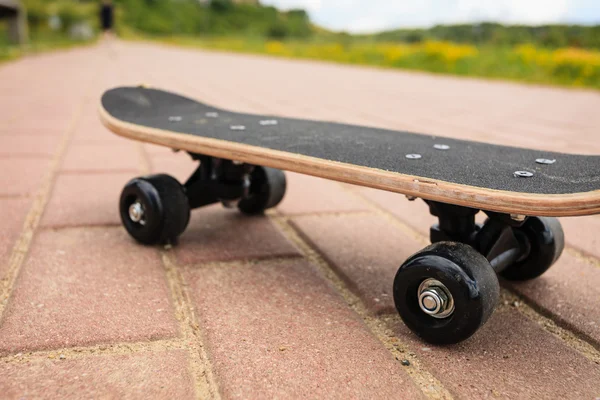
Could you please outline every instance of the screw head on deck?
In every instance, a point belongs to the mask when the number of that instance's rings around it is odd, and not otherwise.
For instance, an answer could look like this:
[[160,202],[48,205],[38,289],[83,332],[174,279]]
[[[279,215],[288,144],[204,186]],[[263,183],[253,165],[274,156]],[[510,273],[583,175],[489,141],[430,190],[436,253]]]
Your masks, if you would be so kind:
[[268,126],[277,125],[278,123],[278,121],[273,119],[269,120],[263,120],[259,121],[259,124],[263,126]]
[[525,178],[532,177],[534,174],[532,172],[526,171],[515,171],[514,174],[516,177],[520,177]]
[[205,116],[211,118],[216,118],[218,117],[218,113],[216,112],[207,112],[206,111]]
[[553,164],[557,161],[554,159],[538,158],[537,160],[536,158],[536,163],[540,164],[551,165],[549,164]]
[[178,122],[182,121],[182,117],[180,116],[171,116],[168,118],[169,122]]
[[242,131],[246,129],[247,128],[243,125],[231,125],[230,128],[232,130]]
[[451,147],[449,145],[443,144],[434,144],[433,147],[438,150],[447,150]]
[[423,157],[419,154],[414,154],[414,153],[412,154],[406,154],[405,158],[406,157],[408,159],[420,159]]

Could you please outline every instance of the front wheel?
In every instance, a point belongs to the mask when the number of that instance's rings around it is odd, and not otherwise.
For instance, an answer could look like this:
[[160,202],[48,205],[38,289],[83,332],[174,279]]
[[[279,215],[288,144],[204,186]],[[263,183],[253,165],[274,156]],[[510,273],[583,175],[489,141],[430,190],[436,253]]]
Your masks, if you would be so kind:
[[499,296],[499,284],[496,274],[487,259],[470,246],[461,243],[447,242],[438,242],[427,247],[409,258],[399,269],[394,280],[393,293],[396,307],[405,324],[416,334],[428,342],[436,344],[448,344],[460,342],[470,337],[487,321],[496,306]]
[[139,242],[146,244],[155,244],[173,241],[185,230],[190,218],[190,206],[183,187],[175,178],[164,174],[156,174],[133,179],[126,184],[121,194],[119,207],[122,222],[128,233]]

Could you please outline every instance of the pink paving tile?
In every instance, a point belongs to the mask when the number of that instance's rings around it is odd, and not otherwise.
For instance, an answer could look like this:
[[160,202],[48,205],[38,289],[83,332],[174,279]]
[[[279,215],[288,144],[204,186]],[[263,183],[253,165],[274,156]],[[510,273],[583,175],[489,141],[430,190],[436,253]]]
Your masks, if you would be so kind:
[[176,249],[177,260],[181,264],[192,264],[215,261],[226,261],[244,259],[267,258],[281,256],[296,256],[300,255],[299,251],[291,242],[286,239],[276,226],[265,216],[246,216],[237,211],[224,209],[219,205],[212,206],[192,211],[192,217],[186,231],[180,238],[180,242]]
[[135,174],[126,172],[124,173],[89,174],[66,173],[59,174],[56,181],[44,215],[41,222],[42,226],[56,227],[95,225],[121,225],[118,205],[121,192],[124,186],[130,179],[134,178]]
[[316,212],[334,212],[357,211],[364,211],[369,208],[366,204],[350,192],[346,191],[339,183],[310,176],[288,172],[286,172],[287,182],[287,187],[285,196],[282,202],[277,208],[281,212],[289,215]]
[[8,264],[13,248],[23,229],[24,222],[31,203],[30,199],[18,198],[0,198],[0,280],[4,277],[8,267]]
[[60,141],[60,137],[46,136],[35,137],[30,135],[24,136],[11,136],[7,135],[3,136],[0,135],[0,158],[15,157],[21,157],[25,156],[30,157],[52,157],[56,151]]
[[12,157],[10,158],[0,158],[0,196],[8,196],[31,195],[35,194],[39,189],[44,175],[51,161],[47,158]]
[[44,398],[95,398],[160,399],[194,399],[194,385],[187,367],[188,361],[185,350],[175,350],[173,351],[143,352],[125,355],[107,354],[92,355],[73,359],[41,359],[23,362],[4,363],[0,365],[0,391],[5,399]]
[[384,312],[394,312],[392,289],[393,280],[398,268],[408,257],[426,245],[400,230],[392,223],[380,216],[374,215],[310,216],[293,218],[293,223],[314,248],[321,252],[337,271],[359,295],[370,309],[377,313]]
[[[19,117],[4,125],[1,131],[7,134],[13,135],[19,132],[25,131],[32,134],[38,135],[43,135],[60,133],[64,133],[69,127],[72,117],[70,113],[66,114],[61,113],[51,117],[34,117],[36,118]],[[30,105],[25,107],[32,107]]]
[[130,145],[134,141],[114,134],[100,123],[100,121],[95,121],[90,123],[81,123],[75,132],[72,141],[76,144],[96,144],[100,145],[105,144],[117,146],[127,146],[128,142]]
[[129,171],[133,173],[140,171],[142,165],[140,151],[138,145],[133,142],[120,142],[117,144],[80,144],[74,143],[70,145],[64,160],[62,167],[62,171],[77,172],[104,172]]
[[560,321],[571,329],[582,333],[600,346],[600,310],[597,303],[600,298],[600,267],[568,253],[563,253],[558,262],[539,278],[524,282],[504,282],[510,287],[556,321]]
[[280,262],[276,266],[272,263],[244,264],[237,266],[187,269],[185,275],[190,283],[201,326],[205,329],[208,347],[222,393],[225,398],[395,398],[399,396],[410,399],[423,397],[401,366],[338,296],[306,262],[298,259]]
[[148,154],[152,156],[159,155],[172,155],[174,152],[174,150],[168,147],[156,145],[148,143],[144,143],[143,146],[145,150]]
[[413,201],[409,201],[405,196],[401,194],[367,188],[354,187],[362,196],[393,215],[416,231],[428,238],[431,225],[437,222],[436,217],[432,216],[426,203],[422,199],[417,199]]
[[22,269],[0,327],[0,354],[13,353],[22,351],[104,343],[147,340],[177,336],[178,328],[174,318],[161,261],[156,249],[136,245],[121,228],[97,228],[93,229],[44,230],[38,233],[32,244],[29,256]]
[[567,245],[594,257],[600,260],[600,216],[588,216],[584,217],[561,218],[560,220],[565,234],[565,239]]
[[469,399],[596,399],[600,390],[600,366],[580,354],[509,306],[496,311],[489,320],[474,336],[458,345],[446,346],[432,346],[418,340],[403,324],[399,324],[395,329],[399,337],[408,342],[414,352],[420,358],[424,367],[431,371],[456,398]]

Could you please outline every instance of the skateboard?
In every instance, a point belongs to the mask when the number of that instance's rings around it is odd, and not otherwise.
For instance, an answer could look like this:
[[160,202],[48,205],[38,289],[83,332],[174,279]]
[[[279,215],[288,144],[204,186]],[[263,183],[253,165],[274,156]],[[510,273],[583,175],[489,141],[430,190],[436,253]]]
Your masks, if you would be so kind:
[[[170,92],[140,86],[115,88],[104,92],[99,109],[101,120],[114,133],[132,139],[185,151],[200,164],[185,183],[181,183],[169,175],[159,174],[134,178],[125,185],[119,201],[120,213],[124,227],[133,238],[144,244],[172,242],[183,233],[189,221],[191,209],[218,203],[246,214],[259,214],[275,206],[283,199],[286,188],[284,170],[405,194],[411,200],[421,198],[439,222],[430,228],[431,245],[413,255],[399,266],[393,284],[394,301],[401,318],[412,331],[428,342],[442,344],[457,343],[473,335],[491,315],[499,298],[499,277],[510,280],[528,280],[540,276],[559,258],[564,246],[564,234],[557,217],[600,214],[600,157],[549,152],[344,124],[238,113],[217,108]],[[475,214],[483,211],[487,217],[484,224],[475,223]]]

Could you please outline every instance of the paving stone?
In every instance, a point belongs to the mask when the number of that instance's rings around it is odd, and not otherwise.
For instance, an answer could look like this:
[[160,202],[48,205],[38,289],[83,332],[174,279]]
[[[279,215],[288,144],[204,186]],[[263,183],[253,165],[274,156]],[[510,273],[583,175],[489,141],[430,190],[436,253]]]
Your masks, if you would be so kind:
[[429,237],[429,227],[437,222],[436,217],[432,216],[426,203],[422,199],[417,199],[413,201],[409,201],[404,195],[387,191],[355,187],[356,190],[367,199],[371,201],[375,204],[393,215],[416,231],[420,233],[427,238]]
[[570,328],[583,333],[600,347],[600,309],[597,302],[600,297],[600,264],[595,265],[566,252],[561,257],[554,265],[539,278],[524,282],[504,282],[512,289],[538,307],[542,308],[546,314],[551,316],[553,320],[559,320]]
[[188,226],[175,249],[178,262],[183,265],[215,261],[228,261],[242,259],[266,258],[281,256],[295,256],[300,255],[298,250],[266,216],[246,216],[235,210],[227,210],[218,205],[211,206],[192,211],[192,217]]
[[144,143],[143,146],[145,150],[148,154],[152,156],[159,155],[172,155],[175,151],[171,148],[167,147],[148,143]]
[[469,339],[457,345],[445,346],[433,346],[421,341],[406,328],[404,324],[399,323],[395,329],[399,337],[406,341],[427,369],[433,373],[456,398],[473,399],[582,399],[599,397],[600,366],[577,352],[509,306],[496,311],[484,326]]
[[600,260],[600,216],[587,216],[583,217],[579,217],[559,218],[565,234],[565,239],[567,246],[572,247]]
[[86,174],[69,173],[59,174],[42,220],[41,225],[47,227],[59,227],[97,225],[121,225],[119,210],[119,200],[121,192],[125,184],[137,175],[128,172],[124,173]]
[[319,250],[337,271],[359,295],[370,309],[377,313],[395,311],[392,294],[393,279],[400,265],[411,255],[426,245],[406,234],[389,221],[378,215],[360,215],[328,216],[306,216],[293,218],[293,223],[302,233],[313,247]]
[[289,215],[320,212],[332,212],[363,211],[368,210],[368,205],[354,195],[343,188],[339,183],[314,177],[290,172],[286,172],[287,182],[286,194],[282,202],[277,208],[281,212]]
[[186,278],[190,283],[201,326],[205,329],[208,347],[223,396],[227,398],[395,398],[400,395],[405,398],[422,398],[421,394],[402,367],[370,332],[361,321],[306,262],[301,260],[290,260],[277,263],[242,264],[238,266],[186,269]]
[[32,137],[30,136],[0,135],[0,158],[17,157],[37,157],[41,158],[48,157],[52,157],[55,153],[59,143],[60,139],[53,136],[48,136]]
[[73,135],[72,142],[76,144],[91,144],[123,146],[127,147],[134,142],[131,140],[114,134],[100,123],[98,116],[96,116],[94,121],[89,123],[81,122]]
[[30,200],[22,198],[0,198],[0,280],[4,277],[7,270],[10,257],[17,240],[22,232],[24,221],[31,204]]
[[34,195],[39,189],[44,175],[50,163],[50,159],[43,157],[39,158],[17,157],[12,157],[8,158],[0,158],[0,196],[15,196]]
[[174,350],[173,351],[145,352],[124,355],[114,354],[105,354],[82,357],[61,359],[57,356],[53,359],[42,359],[20,362],[0,363],[0,374],[4,377],[0,381],[0,391],[4,399],[45,398],[102,398],[153,399],[194,399],[194,386],[187,367],[188,361],[185,350]]
[[0,327],[0,354],[41,349],[50,349],[68,346],[82,346],[103,343],[149,340],[177,336],[178,329],[175,321],[161,261],[156,249],[136,245],[121,228],[97,228],[93,229],[44,230],[38,233],[32,244],[29,256],[20,273]]
[[71,144],[65,157],[61,170],[72,172],[117,172],[129,171],[133,173],[139,172],[141,167],[141,159],[139,147],[133,142],[128,143],[110,144]]

